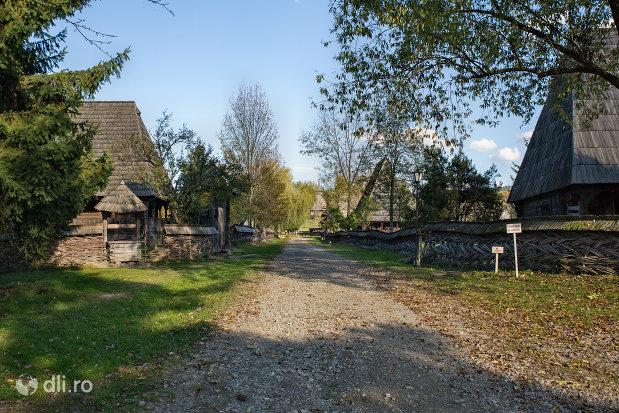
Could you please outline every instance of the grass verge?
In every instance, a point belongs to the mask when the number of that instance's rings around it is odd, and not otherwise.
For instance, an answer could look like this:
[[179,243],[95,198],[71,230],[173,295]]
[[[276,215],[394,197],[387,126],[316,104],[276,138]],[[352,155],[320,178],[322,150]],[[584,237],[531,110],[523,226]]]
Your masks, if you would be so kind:
[[[262,269],[267,262],[281,251],[284,239],[276,239],[271,242],[239,246],[239,254],[256,254],[260,256],[233,260],[222,257],[176,262],[160,263],[148,268],[67,268],[17,272],[0,274],[0,371],[2,375],[0,398],[9,409],[18,408],[27,402],[27,409],[46,410],[65,409],[77,406],[84,411],[94,409],[108,411],[131,410],[137,403],[135,396],[147,390],[160,377],[171,357],[187,351],[192,343],[208,334],[217,315],[234,296],[236,287],[251,274]],[[46,393],[42,383],[56,375],[62,375],[68,389],[73,390],[73,380],[89,380],[93,385],[92,392]],[[31,396],[21,396],[14,387],[20,377],[36,377],[40,388]]]
[[426,265],[419,267],[401,262],[405,255],[394,252],[366,249],[340,243],[331,245],[327,242],[313,238],[327,249],[366,264],[375,269],[404,276],[407,281],[394,287],[392,281],[379,283],[398,299],[422,314],[436,326],[449,334],[450,328],[444,321],[456,315],[475,331],[485,332],[484,336],[466,338],[473,356],[485,359],[499,370],[515,370],[514,363],[520,363],[521,369],[540,381],[580,391],[594,389],[610,394],[619,388],[619,375],[615,368],[619,352],[619,283],[615,277],[543,273],[524,270],[518,280],[513,273],[465,270],[448,272],[444,267]]

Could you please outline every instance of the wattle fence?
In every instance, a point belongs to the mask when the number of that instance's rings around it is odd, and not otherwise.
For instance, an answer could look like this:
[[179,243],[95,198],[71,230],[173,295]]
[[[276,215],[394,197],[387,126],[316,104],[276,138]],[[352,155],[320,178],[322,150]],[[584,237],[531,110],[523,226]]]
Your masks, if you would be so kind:
[[[420,228],[422,239],[422,262],[480,269],[494,269],[494,256],[492,246],[504,247],[504,253],[500,255],[499,261],[501,269],[514,269],[513,235],[506,233],[506,223],[521,223],[523,232],[517,235],[517,241],[519,268],[551,272],[560,271],[577,274],[619,275],[619,216],[601,217],[559,217],[527,218],[486,222],[437,222],[427,224]],[[393,233],[387,233],[376,231],[364,231],[336,232],[327,235],[327,239],[336,242],[342,242],[367,248],[396,251],[414,256],[417,250],[418,234],[416,228],[406,228]]]

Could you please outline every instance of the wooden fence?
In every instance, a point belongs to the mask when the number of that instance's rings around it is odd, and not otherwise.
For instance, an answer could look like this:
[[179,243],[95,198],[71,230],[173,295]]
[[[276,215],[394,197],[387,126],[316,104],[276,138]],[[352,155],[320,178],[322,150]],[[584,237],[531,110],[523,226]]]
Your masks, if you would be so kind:
[[[420,228],[422,239],[422,258],[423,262],[443,264],[456,267],[468,267],[482,269],[491,269],[494,265],[494,254],[490,251],[493,246],[504,246],[504,253],[500,255],[500,268],[507,269],[514,269],[513,236],[506,233],[506,224],[518,222],[522,224],[523,233],[517,235],[518,245],[519,268],[552,272],[563,271],[571,273],[619,275],[619,217],[612,216],[603,218],[587,217],[552,217],[497,221],[484,223],[470,222],[446,222],[430,223]],[[417,246],[418,235],[416,228],[407,228],[393,233],[387,233],[376,231],[362,231],[338,232],[327,235],[327,239],[369,248],[389,250],[401,252],[414,256]]]

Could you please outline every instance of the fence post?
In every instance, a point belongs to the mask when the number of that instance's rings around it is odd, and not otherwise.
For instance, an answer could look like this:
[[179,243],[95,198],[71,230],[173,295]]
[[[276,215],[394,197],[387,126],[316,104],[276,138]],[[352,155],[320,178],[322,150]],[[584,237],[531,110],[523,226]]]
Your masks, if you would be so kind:
[[515,266],[516,278],[520,277],[519,276],[518,271],[518,260],[517,245],[517,241],[516,232],[513,233],[514,245],[515,262]]
[[421,245],[422,243],[422,237],[421,233],[418,233],[417,244],[416,262],[416,266],[420,266],[421,261],[422,257],[421,255],[422,251]]

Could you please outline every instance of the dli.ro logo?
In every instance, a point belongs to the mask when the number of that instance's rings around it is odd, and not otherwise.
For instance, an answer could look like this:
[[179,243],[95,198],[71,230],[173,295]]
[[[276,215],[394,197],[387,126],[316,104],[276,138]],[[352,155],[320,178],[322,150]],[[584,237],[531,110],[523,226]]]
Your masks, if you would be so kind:
[[24,379],[20,378],[16,380],[16,388],[19,393],[25,396],[28,396],[34,393],[38,388],[38,381],[36,378],[32,378]]
[[[85,393],[90,393],[93,388],[92,382],[88,380],[73,380],[73,387],[67,387],[66,376],[62,375],[54,375],[50,379],[43,382],[43,390],[47,393],[76,393],[80,392]],[[34,394],[37,390],[39,386],[39,381],[35,378],[29,377],[27,378],[20,378],[15,381],[17,391],[24,396],[28,396]]]

